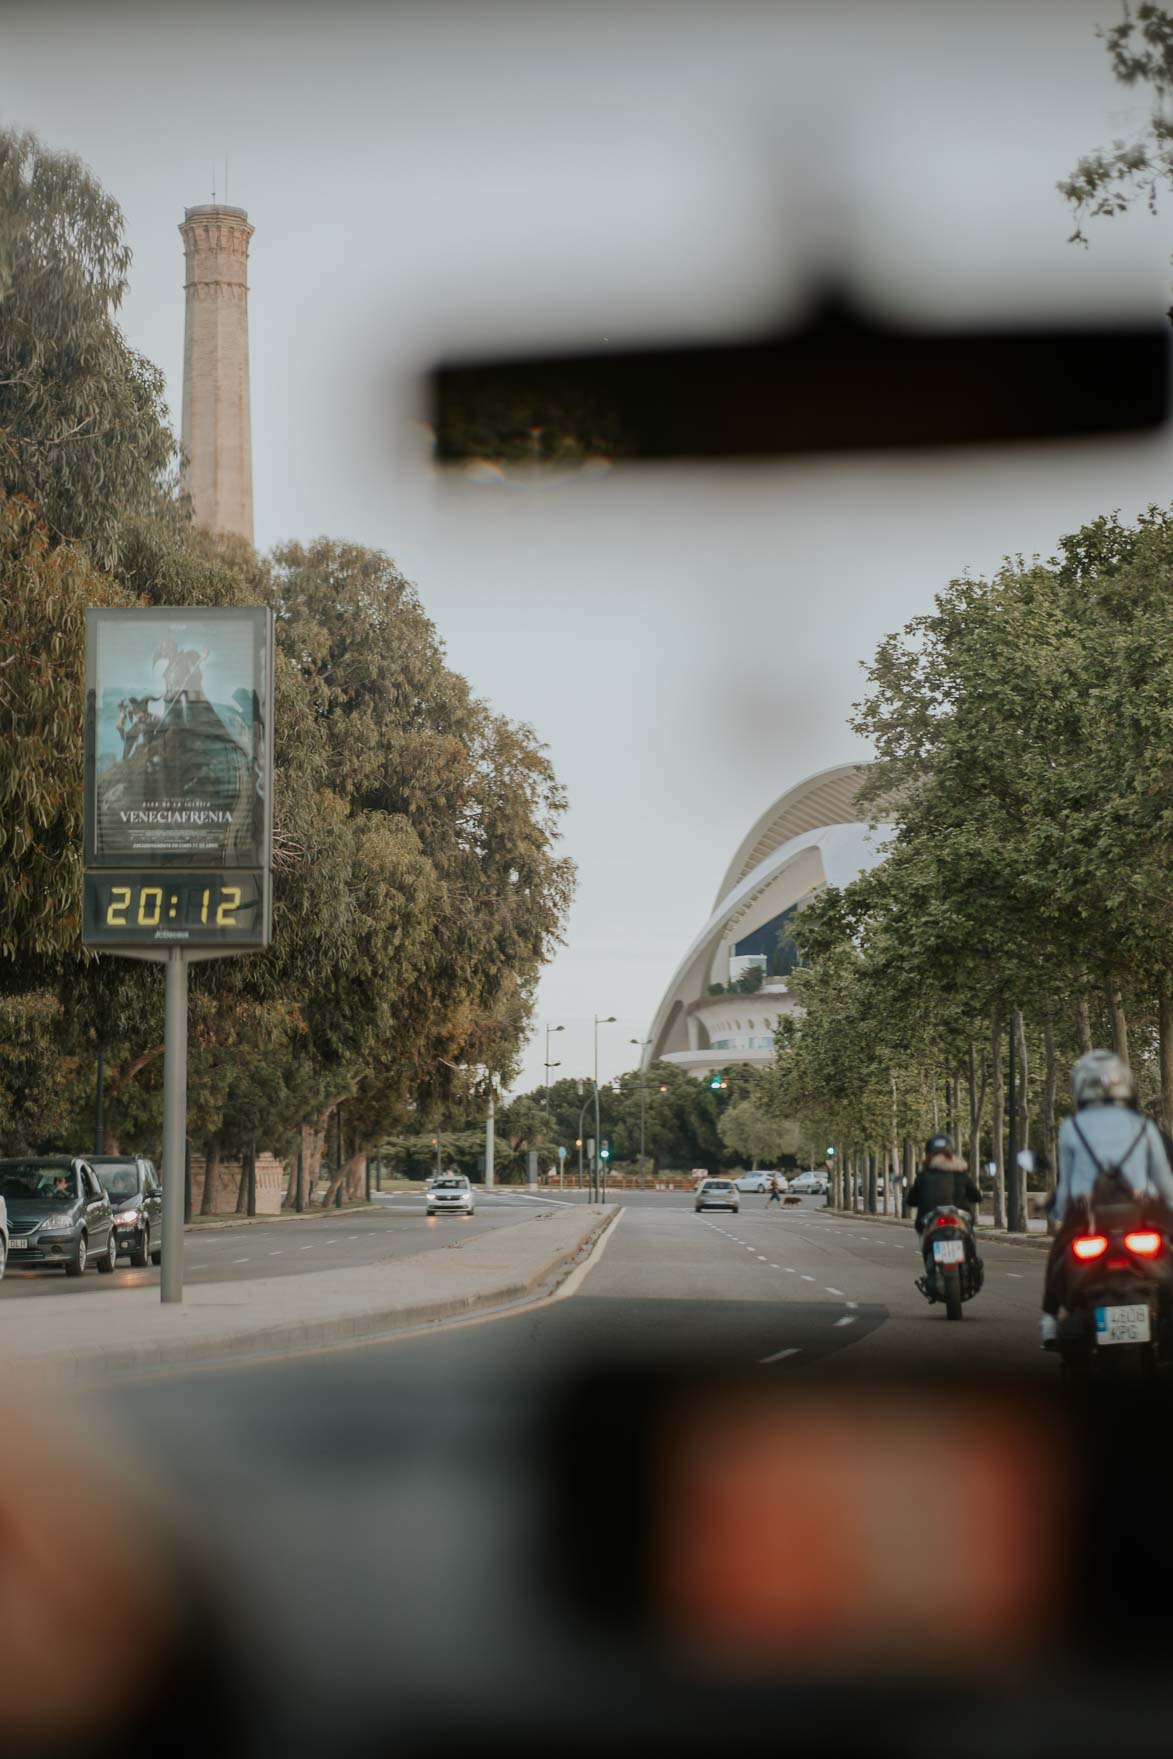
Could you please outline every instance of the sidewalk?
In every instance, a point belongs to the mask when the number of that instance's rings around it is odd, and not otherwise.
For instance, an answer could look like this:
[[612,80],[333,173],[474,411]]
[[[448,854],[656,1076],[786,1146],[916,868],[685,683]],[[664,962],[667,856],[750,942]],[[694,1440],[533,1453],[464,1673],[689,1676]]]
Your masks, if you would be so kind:
[[182,1305],[162,1305],[157,1287],[101,1289],[52,1300],[0,1301],[0,1379],[34,1370],[39,1382],[150,1372],[172,1367],[281,1355],[400,1331],[523,1299],[566,1275],[620,1211],[607,1208],[535,1210],[516,1224],[448,1246],[376,1265],[227,1283],[201,1283],[188,1287]]

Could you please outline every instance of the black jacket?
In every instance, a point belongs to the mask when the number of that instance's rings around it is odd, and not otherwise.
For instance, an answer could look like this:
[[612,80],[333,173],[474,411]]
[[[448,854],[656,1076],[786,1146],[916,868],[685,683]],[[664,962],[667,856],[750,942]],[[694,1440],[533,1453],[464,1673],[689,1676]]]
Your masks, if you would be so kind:
[[981,1199],[980,1189],[970,1175],[964,1164],[955,1158],[951,1164],[926,1165],[919,1170],[905,1200],[905,1211],[915,1208],[917,1212],[916,1227],[918,1232],[922,1230],[925,1218],[932,1210],[949,1205],[976,1211]]

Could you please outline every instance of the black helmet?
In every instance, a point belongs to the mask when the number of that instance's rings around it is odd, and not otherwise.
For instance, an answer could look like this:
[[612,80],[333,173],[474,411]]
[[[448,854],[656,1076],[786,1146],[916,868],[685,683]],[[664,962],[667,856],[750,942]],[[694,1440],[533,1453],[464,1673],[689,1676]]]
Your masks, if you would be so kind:
[[925,1145],[925,1157],[926,1161],[930,1159],[936,1154],[951,1154],[955,1152],[952,1138],[946,1133],[938,1133],[930,1136]]

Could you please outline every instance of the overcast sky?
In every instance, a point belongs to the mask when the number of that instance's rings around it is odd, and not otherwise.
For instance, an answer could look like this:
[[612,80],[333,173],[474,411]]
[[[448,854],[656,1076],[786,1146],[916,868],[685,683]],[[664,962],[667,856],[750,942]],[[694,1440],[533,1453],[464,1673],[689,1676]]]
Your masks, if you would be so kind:
[[1143,215],[1095,231],[1090,252],[1066,245],[1071,219],[1053,187],[1080,153],[1132,129],[1137,107],[1111,79],[1093,26],[1118,15],[1116,0],[917,5],[551,4],[255,6],[7,5],[0,15],[0,116],[84,157],[123,206],[136,262],[124,321],[130,339],[165,370],[178,424],[183,324],[181,210],[217,195],[246,208],[256,227],[250,279],[256,542],[331,534],[386,548],[418,586],[454,663],[498,709],[538,728],[571,795],[565,845],[580,867],[567,944],[546,974],[523,1086],[540,1082],[544,1022],[559,1023],[560,1074],[590,1073],[592,1015],[618,1015],[601,1033],[601,1073],[629,1067],[675,965],[708,913],[724,866],[754,817],[807,772],[865,754],[845,722],[862,684],[860,662],[954,573],[991,570],[1004,552],[1050,553],[1059,535],[1096,513],[1171,499],[1173,451],[1168,438],[995,454],[753,467],[634,469],[546,488],[491,488],[432,476],[418,416],[418,374],[442,353],[495,346],[731,334],[795,305],[812,274],[833,263],[882,309],[931,322],[1164,310],[1172,227]]

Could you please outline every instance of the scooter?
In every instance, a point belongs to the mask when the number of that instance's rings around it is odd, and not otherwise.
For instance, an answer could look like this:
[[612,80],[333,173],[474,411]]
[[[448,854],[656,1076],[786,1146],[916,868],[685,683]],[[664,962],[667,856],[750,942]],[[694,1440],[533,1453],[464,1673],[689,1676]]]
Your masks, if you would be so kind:
[[978,1294],[984,1279],[973,1245],[972,1219],[969,1212],[954,1206],[943,1206],[930,1213],[926,1220],[922,1243],[925,1265],[924,1275],[916,1279],[916,1286],[931,1304],[940,1301],[944,1303],[948,1321],[962,1319],[963,1302]]
[[1057,1347],[1068,1376],[1098,1375],[1149,1376],[1170,1361],[1173,1302],[1173,1265],[1166,1222],[1158,1223],[1142,1199],[1099,1205],[1090,1210],[1085,1230],[1073,1236],[1067,1248],[1066,1283]]

